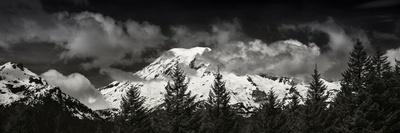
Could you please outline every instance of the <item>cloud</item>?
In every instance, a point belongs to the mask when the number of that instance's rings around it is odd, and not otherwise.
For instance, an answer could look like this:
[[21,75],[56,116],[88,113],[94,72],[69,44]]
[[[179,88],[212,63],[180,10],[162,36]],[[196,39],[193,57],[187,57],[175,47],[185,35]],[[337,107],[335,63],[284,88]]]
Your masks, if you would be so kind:
[[100,73],[103,74],[107,75],[114,80],[119,81],[131,80],[132,81],[144,81],[144,80],[136,76],[131,72],[127,72],[119,69],[113,68],[104,68],[100,70]]
[[29,0],[15,0],[11,1],[0,1],[0,46],[4,48],[8,48],[12,44],[20,42],[45,41],[51,41],[66,40],[69,35],[64,34],[69,30],[57,21],[57,15],[48,14],[42,10],[42,7],[40,2],[36,0],[29,1]]
[[323,51],[316,62],[319,66],[326,67],[322,68],[322,72],[327,76],[327,78],[333,79],[337,79],[341,76],[340,73],[347,67],[346,63],[348,59],[348,54],[352,49],[356,40],[360,40],[367,49],[367,51],[371,51],[370,41],[365,31],[357,28],[342,26],[337,23],[333,18],[329,18],[325,21],[321,22],[315,22],[293,25],[283,25],[279,28],[282,30],[295,30],[308,29],[314,32],[321,32],[328,35],[329,40],[327,44],[317,44],[323,49],[327,50]]
[[52,69],[47,71],[40,75],[49,83],[49,84],[60,87],[61,90],[65,93],[77,99],[84,104],[89,107],[95,110],[107,108],[107,104],[100,93],[98,92],[87,78],[81,74],[77,73],[73,73],[67,76],[66,76],[56,70]]
[[[160,27],[146,22],[138,22],[131,20],[123,21],[117,21],[110,17],[104,16],[100,14],[88,12],[72,13],[63,12],[51,14],[47,13],[42,9],[40,1],[32,0],[32,2],[24,0],[18,0],[7,2],[0,2],[0,23],[0,47],[8,49],[11,45],[22,42],[47,42],[54,43],[65,50],[60,55],[60,59],[68,60],[76,58],[89,59],[81,65],[86,69],[97,68],[105,68],[114,65],[129,65],[138,60],[145,48],[149,48],[156,47],[164,43],[167,38],[161,32]],[[79,0],[74,0],[70,2],[86,2]]]
[[282,76],[294,76],[298,77],[303,78],[308,75],[312,67],[316,62],[321,53],[319,47],[312,43],[306,45],[294,40],[279,41],[269,44],[267,44],[261,41],[256,39],[256,40],[245,42],[240,41],[230,45],[230,47],[225,47],[226,50],[212,51],[208,58],[213,58],[213,60],[218,60],[220,64],[223,64],[225,71],[232,71],[239,74],[250,74],[248,73],[256,74],[265,73],[274,74]]
[[73,36],[64,46],[67,50],[61,54],[61,58],[65,59],[74,58],[88,58],[93,60],[84,64],[83,63],[84,68],[101,68],[108,67],[114,64],[125,65],[129,65],[135,61],[140,56],[142,51],[147,47],[155,47],[161,45],[167,38],[162,34],[159,26],[153,25],[146,22],[140,23],[130,20],[126,22],[117,22],[112,18],[103,16],[100,14],[86,12],[71,16],[73,17],[70,20],[74,22],[73,26],[77,28]]
[[368,38],[366,34],[363,30],[350,27],[347,27],[339,25],[333,18],[329,17],[326,21],[321,22],[315,21],[313,22],[294,25],[292,24],[287,25],[283,24],[280,28],[282,30],[295,30],[308,29],[315,32],[321,32],[327,34],[329,38],[328,46],[331,51],[337,51],[350,52],[354,43],[355,39],[358,39],[363,42],[363,45],[367,46],[365,47],[370,47]]

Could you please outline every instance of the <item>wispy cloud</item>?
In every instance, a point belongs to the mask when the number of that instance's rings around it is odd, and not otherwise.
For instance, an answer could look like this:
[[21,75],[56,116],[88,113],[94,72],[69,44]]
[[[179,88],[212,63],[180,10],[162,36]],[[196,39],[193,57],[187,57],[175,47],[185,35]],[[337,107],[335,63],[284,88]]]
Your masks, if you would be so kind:
[[89,107],[96,110],[97,109],[103,109],[108,107],[108,106],[101,94],[98,92],[87,78],[81,74],[77,73],[73,73],[69,75],[64,75],[56,70],[52,69],[47,71],[40,75],[45,79],[45,80],[49,82],[49,84],[60,87],[61,90],[65,93],[77,99]]
[[72,27],[76,28],[70,40],[67,40],[66,44],[63,45],[66,51],[61,54],[61,58],[67,59],[70,58],[90,58],[94,59],[90,62],[83,64],[84,68],[101,68],[108,67],[114,64],[119,64],[128,65],[133,62],[140,56],[142,51],[147,47],[155,47],[163,44],[166,38],[161,32],[160,26],[153,25],[146,22],[140,23],[132,20],[125,22],[118,22],[111,18],[103,16],[100,14],[85,12],[72,16],[69,20],[73,21]]

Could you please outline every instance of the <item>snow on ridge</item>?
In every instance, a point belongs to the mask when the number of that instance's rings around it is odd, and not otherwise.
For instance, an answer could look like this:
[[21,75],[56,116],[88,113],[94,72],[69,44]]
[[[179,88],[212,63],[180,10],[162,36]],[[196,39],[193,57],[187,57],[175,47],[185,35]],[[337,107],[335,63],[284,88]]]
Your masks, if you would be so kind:
[[28,91],[31,92],[39,92],[48,84],[45,82],[39,77],[34,73],[30,71],[24,67],[20,64],[19,64],[8,62],[1,66],[0,67],[0,104],[7,105],[22,98],[27,97],[24,93]]
[[147,80],[158,79],[164,79],[163,75],[171,68],[178,63],[189,66],[190,63],[194,60],[195,60],[196,56],[201,55],[207,52],[211,51],[211,49],[206,47],[196,47],[188,49],[182,48],[174,48],[169,50],[159,57],[153,62],[152,63],[141,70],[133,74]]
[[13,62],[8,62],[1,66],[0,67],[0,71],[2,75],[2,76],[6,76],[7,78],[20,79],[26,78],[32,76],[36,77],[39,76],[24,67],[20,64],[12,63]]
[[[197,95],[196,101],[206,100],[211,89],[211,86],[214,80],[213,73],[205,68],[212,64],[208,62],[205,63],[195,59],[196,57],[212,50],[210,48],[198,47],[188,49],[182,48],[173,48],[162,55],[149,65],[133,74],[147,80],[143,81],[123,81],[121,82],[115,81],[109,85],[100,89],[106,100],[110,103],[111,107],[118,109],[122,98],[130,87],[140,87],[141,95],[146,98],[145,106],[150,107],[154,107],[162,103],[164,98],[165,90],[164,88],[167,82],[167,79],[163,77],[169,70],[171,68],[176,64],[186,65],[185,68],[192,69],[188,71],[196,71],[198,74],[191,74],[187,75],[189,79],[188,90],[192,92],[192,94]],[[258,107],[260,103],[255,95],[256,91],[260,91],[266,93],[270,90],[272,90],[278,95],[278,99],[283,99],[288,92],[290,87],[289,81],[295,80],[294,78],[282,77],[277,77],[274,79],[259,75],[238,75],[234,73],[222,71],[223,78],[226,82],[226,86],[231,96],[230,104],[242,104],[246,107]],[[300,94],[305,98],[308,88],[308,83],[304,83],[303,81],[300,81],[295,85]],[[334,93],[341,88],[339,82],[330,82],[323,80],[328,87],[328,91]],[[301,42],[294,40],[287,40],[282,42],[285,43],[297,46],[304,46]],[[199,69],[196,67],[191,67],[189,66],[197,63],[202,63],[203,67]]]
[[120,102],[122,99],[122,97],[126,95],[127,90],[133,87],[138,86],[141,84],[136,82],[130,81],[115,81],[111,83],[110,84],[99,89],[101,93],[104,97],[107,102],[109,103],[110,107],[115,108],[119,108],[120,104]]
[[[278,99],[282,100],[288,92],[291,85],[286,82],[279,82],[279,80],[275,80],[267,78],[257,75],[246,75],[240,76],[233,73],[226,72],[222,72],[223,79],[226,83],[226,87],[231,97],[230,104],[242,104],[246,107],[259,107],[260,103],[254,95],[257,90],[267,93],[269,90],[273,90],[277,95]],[[132,87],[139,87],[142,96],[146,97],[145,106],[151,108],[159,105],[163,102],[165,91],[165,86],[168,81],[162,80],[154,80],[152,81],[141,82],[129,81],[124,81],[120,82],[116,81],[112,83],[107,87],[103,87],[101,91],[107,101],[111,103],[111,107],[114,108],[119,109],[121,100],[122,97],[126,95],[127,90]],[[195,101],[203,101],[207,99],[212,85],[214,81],[214,76],[211,74],[207,74],[202,76],[195,75],[189,76],[188,90],[192,92],[192,94],[197,96]],[[300,93],[305,99],[308,88],[308,84],[304,83],[299,83],[295,86]],[[323,80],[327,86],[329,91],[335,92],[336,90],[340,88],[340,84],[328,82]]]
[[189,49],[181,48],[174,48],[169,50],[168,52],[172,52],[174,55],[182,58],[184,62],[182,62],[180,63],[188,64],[194,59],[196,55],[201,55],[206,52],[210,52],[211,50],[210,48],[206,47],[194,47]]
[[[58,87],[50,85],[43,79],[36,74],[32,72],[21,64],[8,62],[0,66],[0,106],[7,106],[17,101],[23,100],[23,103],[27,105],[32,107],[37,104],[43,104],[44,101],[38,100],[43,97],[50,96],[54,100],[60,103],[63,102],[71,102],[75,103],[79,106],[85,106],[76,99],[62,92]],[[79,108],[75,106],[66,105],[62,104],[64,106],[76,117],[80,119],[86,118],[89,119],[95,119],[94,115],[85,109]]]

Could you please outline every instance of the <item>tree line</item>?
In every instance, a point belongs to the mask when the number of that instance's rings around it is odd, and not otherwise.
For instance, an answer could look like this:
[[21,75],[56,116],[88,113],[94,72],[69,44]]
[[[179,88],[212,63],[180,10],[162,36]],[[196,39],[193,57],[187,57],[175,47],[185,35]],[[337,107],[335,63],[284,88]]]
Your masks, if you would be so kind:
[[327,87],[321,79],[321,75],[315,67],[306,97],[302,97],[293,83],[284,99],[279,100],[272,90],[263,95],[261,106],[248,115],[243,115],[237,107],[229,104],[230,94],[227,90],[222,74],[218,71],[214,73],[215,79],[206,101],[196,102],[196,95],[191,94],[188,90],[188,81],[183,70],[177,66],[173,68],[170,75],[171,79],[165,87],[164,103],[155,108],[149,109],[144,106],[145,97],[140,96],[139,88],[130,88],[121,103],[121,112],[115,120],[116,126],[116,132],[127,133],[229,133],[396,133],[400,132],[400,64],[398,60],[393,68],[384,53],[378,49],[374,55],[368,55],[362,44],[358,41],[350,54],[346,70],[342,73],[341,88],[334,99],[327,100],[332,94],[326,91]]

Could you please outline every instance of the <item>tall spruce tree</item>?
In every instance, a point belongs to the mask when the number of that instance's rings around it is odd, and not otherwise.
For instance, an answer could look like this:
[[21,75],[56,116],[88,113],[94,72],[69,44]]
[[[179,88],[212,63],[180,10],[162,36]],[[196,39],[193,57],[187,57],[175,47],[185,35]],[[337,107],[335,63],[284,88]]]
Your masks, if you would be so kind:
[[328,125],[328,123],[326,123],[326,119],[327,111],[326,111],[328,103],[326,102],[329,96],[329,94],[325,92],[327,88],[326,86],[321,79],[321,76],[317,69],[317,66],[316,66],[312,75],[312,80],[310,84],[310,86],[307,92],[307,98],[305,104],[303,115],[303,121],[304,123],[303,132],[308,133],[318,133],[325,132],[326,128]]
[[356,45],[355,45],[353,50],[350,54],[350,57],[348,63],[347,62],[348,67],[342,74],[343,78],[341,81],[341,86],[342,86],[341,90],[338,95],[339,96],[345,100],[350,101],[354,100],[354,94],[357,94],[359,90],[365,90],[367,72],[368,58],[366,51],[365,51],[363,46],[360,41],[357,41]]
[[253,131],[253,132],[268,133],[281,133],[289,131],[287,130],[289,129],[285,128],[287,120],[285,115],[282,109],[283,105],[283,103],[277,99],[277,97],[275,93],[271,90],[267,93],[266,102],[261,105],[261,109],[257,111],[254,120],[256,124],[257,125]]
[[214,84],[210,87],[212,88],[210,91],[206,106],[207,108],[207,114],[204,118],[204,122],[206,127],[205,132],[222,133],[226,133],[231,132],[232,128],[233,130],[234,120],[235,114],[229,104],[230,99],[230,95],[227,91],[225,86],[225,82],[223,81],[223,77],[219,70],[214,75],[215,79],[214,80]]
[[366,52],[361,42],[357,41],[350,55],[349,60],[347,64],[348,66],[346,70],[342,74],[343,79],[341,81],[341,89],[338,93],[334,101],[333,107],[329,116],[335,119],[332,125],[333,132],[341,132],[339,133],[351,132],[353,121],[352,116],[353,118],[354,111],[359,105],[361,102],[359,98],[358,99],[358,94],[360,94],[360,91],[365,91],[366,87],[366,79],[367,73],[368,57]]
[[121,126],[121,132],[125,133],[134,132],[151,132],[152,128],[151,127],[150,117],[148,113],[149,111],[148,109],[143,106],[143,105],[145,101],[144,97],[140,96],[140,92],[139,88],[135,87],[131,87],[127,92],[126,96],[123,97],[121,103],[121,120],[120,118]]
[[165,88],[166,92],[164,100],[167,118],[168,123],[167,132],[174,133],[187,133],[194,132],[198,130],[199,118],[195,113],[197,105],[195,101],[196,96],[192,96],[190,91],[188,91],[188,82],[186,77],[182,69],[177,65],[172,68],[170,75],[172,82],[168,82]]

